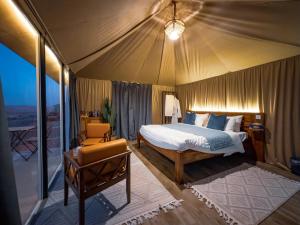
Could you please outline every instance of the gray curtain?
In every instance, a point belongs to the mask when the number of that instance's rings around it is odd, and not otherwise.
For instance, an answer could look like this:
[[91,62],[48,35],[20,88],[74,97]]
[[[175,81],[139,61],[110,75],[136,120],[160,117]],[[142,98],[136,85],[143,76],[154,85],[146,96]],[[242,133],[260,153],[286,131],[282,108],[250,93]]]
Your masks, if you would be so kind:
[[80,117],[79,112],[77,99],[76,84],[77,79],[76,79],[75,75],[70,72],[69,81],[69,92],[70,98],[69,102],[70,104],[70,147],[73,147],[78,144],[78,136],[80,129]]
[[116,115],[116,125],[115,132],[118,137],[123,137],[129,140],[133,140],[136,139],[137,133],[142,125],[149,124],[151,123],[152,111],[152,85],[132,83],[113,81],[112,84],[112,99],[113,111]]
[[0,185],[0,220],[7,225],[21,225],[21,219],[19,209],[18,201],[17,192],[14,173],[11,153],[9,145],[8,124],[6,116],[3,97],[2,90],[1,79],[0,82],[0,125],[1,123],[0,130]]

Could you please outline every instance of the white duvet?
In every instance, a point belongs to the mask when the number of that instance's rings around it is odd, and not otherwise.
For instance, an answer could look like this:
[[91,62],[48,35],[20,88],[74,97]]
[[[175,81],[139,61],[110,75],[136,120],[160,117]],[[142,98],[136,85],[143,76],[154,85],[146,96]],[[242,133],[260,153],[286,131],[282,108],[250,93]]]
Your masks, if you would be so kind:
[[[190,149],[202,152],[214,154],[224,154],[224,156],[228,156],[236,152],[244,153],[245,151],[243,147],[242,141],[244,141],[247,137],[245,132],[240,132],[224,131],[231,137],[233,144],[232,146],[224,148],[214,151],[207,149],[201,148],[200,146],[207,141],[205,137],[201,136],[201,132],[197,135],[190,133],[185,132],[176,127],[176,129],[167,127],[163,125],[145,125],[140,128],[140,133],[147,141],[156,146],[167,149],[180,151],[184,151]],[[185,124],[182,126],[191,126],[191,129],[195,129],[197,127],[194,125],[189,125]]]

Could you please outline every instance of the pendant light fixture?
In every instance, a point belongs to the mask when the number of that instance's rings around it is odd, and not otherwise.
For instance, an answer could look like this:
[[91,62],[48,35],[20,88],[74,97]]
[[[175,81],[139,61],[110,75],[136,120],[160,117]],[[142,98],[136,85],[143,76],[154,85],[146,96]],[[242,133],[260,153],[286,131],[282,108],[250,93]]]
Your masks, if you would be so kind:
[[174,9],[173,14],[173,19],[167,22],[165,26],[165,32],[169,39],[172,40],[176,40],[181,36],[185,29],[185,27],[183,21],[176,19],[176,2],[174,1],[172,1]]

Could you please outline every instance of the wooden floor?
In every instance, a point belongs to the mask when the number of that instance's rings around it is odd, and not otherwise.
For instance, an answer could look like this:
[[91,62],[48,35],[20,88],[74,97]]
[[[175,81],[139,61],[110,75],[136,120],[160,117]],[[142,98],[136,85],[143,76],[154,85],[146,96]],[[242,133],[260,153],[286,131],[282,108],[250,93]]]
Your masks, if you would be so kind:
[[[209,225],[226,224],[224,220],[218,215],[214,209],[210,209],[202,202],[197,199],[191,192],[191,191],[181,186],[177,186],[173,181],[174,175],[174,164],[169,160],[155,151],[142,144],[139,150],[135,142],[130,142],[129,144],[134,152],[169,191],[175,198],[184,200],[182,206],[167,213],[163,213],[158,216],[146,221],[144,224],[149,225],[171,225],[184,224],[188,225],[205,224]],[[186,166],[184,175],[185,183],[195,181],[237,166],[244,162],[255,164],[254,161],[240,154],[236,154],[225,158],[221,157],[217,158],[209,159],[194,163]],[[300,192],[297,192],[294,196],[261,223],[263,225],[277,225],[275,224],[287,225],[300,224]],[[296,180],[300,181],[300,177],[290,173],[272,165],[261,163],[257,163],[257,166],[270,171],[287,177]]]

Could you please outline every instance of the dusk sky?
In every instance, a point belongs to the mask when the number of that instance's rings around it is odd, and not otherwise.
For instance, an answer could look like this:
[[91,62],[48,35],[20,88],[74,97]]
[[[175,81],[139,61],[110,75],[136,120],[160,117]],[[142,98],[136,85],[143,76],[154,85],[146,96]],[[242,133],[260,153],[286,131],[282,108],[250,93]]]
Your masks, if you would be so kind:
[[[22,106],[26,105],[35,106],[36,104],[36,71],[34,66],[11,50],[4,45],[0,43],[0,78],[2,82],[2,86],[4,97],[5,105],[17,105]],[[47,97],[47,106],[51,106],[59,103],[59,84],[47,75],[46,81]]]

